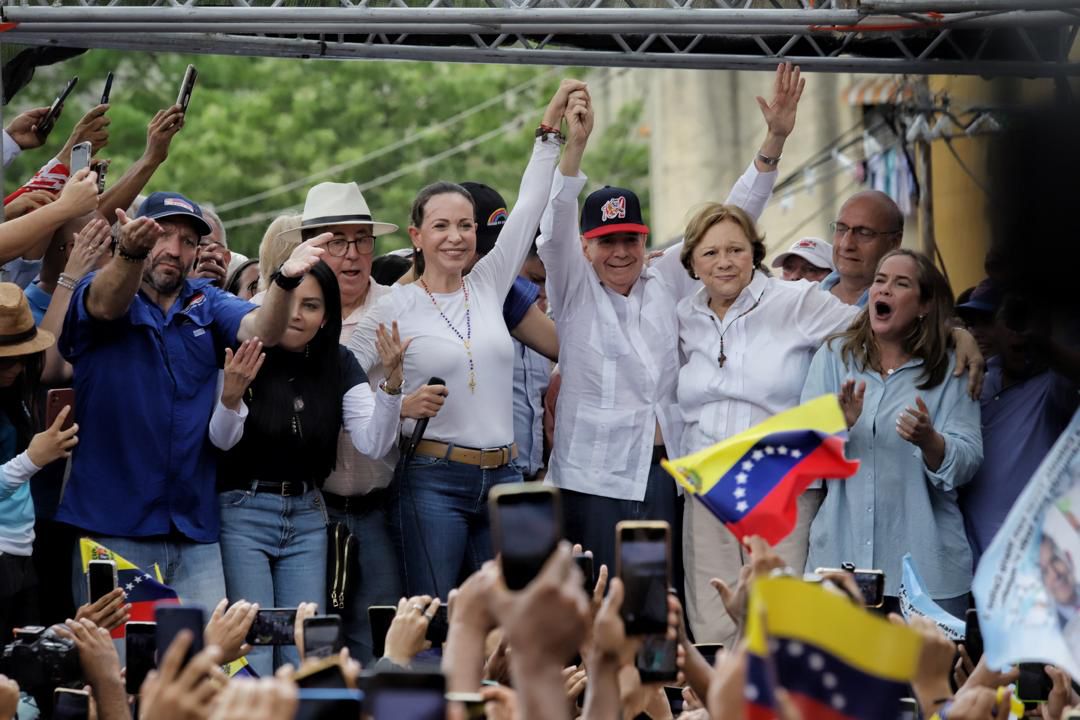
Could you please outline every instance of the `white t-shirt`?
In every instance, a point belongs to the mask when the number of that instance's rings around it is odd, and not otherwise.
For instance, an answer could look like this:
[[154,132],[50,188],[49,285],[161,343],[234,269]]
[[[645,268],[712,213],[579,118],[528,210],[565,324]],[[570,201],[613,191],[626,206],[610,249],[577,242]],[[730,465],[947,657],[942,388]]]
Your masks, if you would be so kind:
[[[429,297],[420,282],[395,286],[357,326],[348,345],[366,371],[380,361],[374,344],[378,325],[397,321],[402,339],[412,339],[404,359],[405,393],[411,393],[434,377],[443,378],[448,389],[447,400],[437,416],[430,420],[424,438],[471,448],[488,448],[510,445],[514,440],[512,405],[513,345],[502,315],[502,305],[534,238],[549,195],[555,165],[558,158],[558,144],[537,140],[528,166],[523,175],[517,201],[492,251],[477,263],[464,280],[464,288],[451,293],[434,293]],[[461,338],[469,338],[476,386],[470,390],[469,358]],[[411,433],[414,422],[403,423],[403,434]]]

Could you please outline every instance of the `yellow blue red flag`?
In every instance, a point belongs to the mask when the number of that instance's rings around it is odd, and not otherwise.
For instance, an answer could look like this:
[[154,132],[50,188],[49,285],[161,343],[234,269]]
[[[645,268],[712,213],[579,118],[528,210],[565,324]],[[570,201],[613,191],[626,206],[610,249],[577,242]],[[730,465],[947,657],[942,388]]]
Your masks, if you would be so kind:
[[906,626],[896,625],[855,605],[846,597],[815,584],[790,577],[757,579],[752,586],[748,616],[747,639],[749,655],[746,694],[749,720],[768,720],[775,717],[773,687],[784,687],[805,720],[878,720],[897,716],[899,700],[909,694],[909,683],[919,666],[922,642],[920,635]]
[[835,395],[825,395],[778,414],[747,430],[704,450],[676,459],[662,461],[663,467],[688,491],[708,508],[739,539],[756,534],[774,546],[794,529],[797,519],[797,498],[813,481],[824,478],[846,478],[854,474],[860,464],[845,458],[846,423]]
[[[179,603],[178,595],[172,588],[164,584],[159,568],[156,564],[147,572],[99,543],[85,537],[80,539],[80,549],[83,574],[88,573],[88,565],[91,560],[111,560],[117,564],[117,586],[123,588],[126,601],[131,605],[130,621],[139,622],[154,622],[154,607],[160,602]],[[123,625],[112,631],[113,638],[124,638],[125,630]]]

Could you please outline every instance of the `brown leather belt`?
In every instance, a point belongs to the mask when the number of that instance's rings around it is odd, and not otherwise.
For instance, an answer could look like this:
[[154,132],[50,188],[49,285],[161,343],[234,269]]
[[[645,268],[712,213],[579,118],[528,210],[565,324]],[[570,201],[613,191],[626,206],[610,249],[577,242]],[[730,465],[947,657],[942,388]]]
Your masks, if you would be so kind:
[[457,446],[431,440],[421,440],[417,445],[415,454],[439,458],[443,458],[456,462],[477,466],[483,469],[494,469],[508,464],[519,455],[516,443],[506,446],[494,448],[480,449]]

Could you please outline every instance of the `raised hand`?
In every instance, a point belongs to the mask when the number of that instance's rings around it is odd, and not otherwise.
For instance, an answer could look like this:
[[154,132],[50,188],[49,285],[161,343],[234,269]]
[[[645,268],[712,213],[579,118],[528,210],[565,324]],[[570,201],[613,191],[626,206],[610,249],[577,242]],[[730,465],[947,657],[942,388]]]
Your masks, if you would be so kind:
[[110,631],[126,623],[130,618],[131,605],[126,603],[123,588],[117,587],[91,604],[85,604],[79,607],[75,617],[75,621],[87,620],[104,629]]
[[37,127],[49,112],[49,106],[44,106],[26,111],[15,117],[7,127],[6,131],[21,149],[26,150],[38,147],[44,143],[37,131]]
[[147,131],[147,142],[143,157],[148,161],[156,165],[160,165],[166,160],[172,139],[184,125],[184,113],[178,104],[156,112],[149,125]]
[[222,404],[235,412],[239,412],[240,404],[245,393],[263,365],[266,356],[263,350],[262,342],[256,337],[243,342],[234,353],[230,348],[226,348],[225,355],[223,388],[221,398]]
[[224,673],[220,667],[221,650],[215,646],[208,647],[196,655],[184,666],[183,660],[192,643],[192,635],[187,629],[177,635],[173,642],[163,653],[157,670],[151,671],[144,682],[140,694],[142,701],[140,720],[206,720],[213,702],[222,687],[226,684]]
[[416,419],[434,417],[442,407],[448,394],[447,388],[443,385],[424,385],[404,398],[402,405],[401,416],[405,418],[412,418]]
[[75,145],[89,140],[92,144],[92,154],[95,155],[108,145],[109,136],[108,127],[111,121],[105,114],[110,106],[106,105],[98,105],[87,112],[78,122],[57,157],[66,165],[70,165],[70,154]]
[[69,179],[56,202],[58,206],[63,208],[64,215],[69,218],[77,217],[95,210],[98,204],[97,174],[85,167]]
[[543,117],[543,124],[549,127],[558,129],[566,110],[570,95],[573,91],[584,91],[588,89],[584,82],[572,79],[564,79],[550,101]]
[[776,138],[787,138],[794,129],[798,104],[805,86],[805,80],[801,78],[800,68],[789,63],[781,63],[777,69],[774,82],[773,98],[769,103],[762,96],[755,97],[768,127],[768,134]]
[[258,604],[240,600],[227,610],[228,600],[223,598],[214,610],[204,632],[204,641],[207,646],[217,646],[221,653],[221,662],[228,663],[236,660],[250,652],[252,648],[244,641],[257,615],[259,608]]
[[303,662],[304,658],[304,635],[303,630],[304,620],[308,618],[313,617],[317,614],[318,608],[317,603],[311,602],[306,602],[298,604],[294,625],[294,643]]
[[295,248],[280,270],[281,274],[287,278],[294,278],[301,277],[311,269],[321,258],[325,251],[325,246],[333,237],[332,233],[327,232],[305,241]]
[[279,678],[262,678],[257,680],[239,680],[230,682],[218,698],[209,720],[293,720],[299,703],[297,685],[289,679]]
[[863,406],[866,387],[865,381],[861,381],[857,385],[854,379],[848,379],[843,382],[838,396],[838,400],[844,415],[847,428],[851,429],[857,421],[861,414]]
[[564,115],[568,129],[567,138],[569,144],[584,145],[593,129],[594,121],[594,116],[588,89],[574,90],[568,97],[567,105]]
[[0,719],[7,720],[15,718],[18,707],[20,691],[18,684],[13,680],[8,678],[4,675],[0,674]]
[[34,190],[21,194],[3,207],[5,220],[12,220],[20,217],[51,203],[57,199],[57,195],[47,190]]
[[121,682],[121,669],[120,660],[108,630],[85,618],[80,620],[69,620],[63,625],[56,626],[56,632],[73,640],[78,651],[79,660],[86,681],[96,690],[111,684],[117,687]]
[[398,604],[396,613],[385,639],[385,657],[398,666],[407,667],[415,656],[431,646],[426,637],[428,628],[440,605],[440,599],[425,595],[408,598],[401,598]]
[[388,331],[385,325],[381,323],[377,330],[376,345],[382,364],[386,371],[386,384],[393,388],[400,388],[403,381],[403,364],[405,353],[412,340],[411,338],[404,341],[401,340],[397,320],[392,322],[392,331]]
[[896,429],[901,438],[921,448],[925,448],[927,444],[939,436],[934,429],[933,423],[928,408],[920,396],[916,396],[916,408],[909,407],[897,418]]
[[70,404],[61,409],[53,423],[49,428],[33,436],[26,451],[31,462],[38,467],[43,467],[57,460],[69,457],[72,450],[78,442],[77,434],[79,427],[77,423],[65,430],[60,430],[72,410]]
[[101,258],[108,254],[112,241],[112,231],[110,226],[103,218],[95,217],[78,232],[74,234],[71,253],[65,266],[64,272],[76,281],[80,280],[97,267]]
[[118,253],[121,249],[128,254],[136,257],[147,255],[153,248],[158,240],[164,233],[164,229],[153,219],[144,216],[131,220],[123,210],[117,209],[116,213],[120,224],[118,243]]
[[207,278],[211,280],[213,285],[219,288],[223,288],[228,273],[225,252],[221,246],[216,243],[210,243],[200,246],[192,276],[198,278]]
[[737,625],[741,625],[745,616],[749,594],[750,586],[755,579],[767,576],[774,570],[784,567],[784,562],[761,537],[751,536],[745,539],[744,543],[750,551],[750,562],[742,567],[736,585],[732,588],[719,578],[710,578],[710,583],[717,591],[730,617]]

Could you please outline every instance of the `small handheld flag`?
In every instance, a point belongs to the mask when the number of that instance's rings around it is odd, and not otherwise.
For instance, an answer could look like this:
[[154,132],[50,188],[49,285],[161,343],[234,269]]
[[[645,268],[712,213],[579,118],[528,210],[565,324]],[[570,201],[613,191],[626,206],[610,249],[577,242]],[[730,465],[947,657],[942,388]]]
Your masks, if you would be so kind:
[[878,720],[895,716],[900,699],[908,695],[908,686],[919,665],[923,641],[916,631],[887,621],[852,603],[848,598],[815,584],[789,577],[757,579],[751,589],[747,632],[749,659],[747,694],[750,720],[774,717],[773,687],[783,687],[806,720]]
[[860,463],[845,458],[846,423],[835,395],[825,395],[790,410],[782,412],[747,430],[704,450],[677,459],[662,461],[663,467],[688,491],[708,508],[739,539],[756,534],[774,546],[793,530],[797,521],[796,499],[815,480],[826,478],[847,478],[855,473]]
[[[116,563],[118,587],[123,588],[126,601],[131,604],[130,621],[154,622],[154,607],[160,602],[179,603],[178,595],[173,589],[163,583],[159,569],[156,564],[151,569],[152,575],[100,544],[88,538],[80,538],[80,549],[83,574],[88,573],[89,560],[111,560]],[[125,637],[125,627],[122,625],[112,631],[112,637],[118,639]]]

